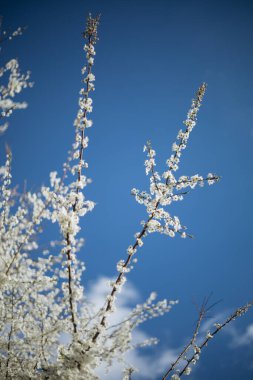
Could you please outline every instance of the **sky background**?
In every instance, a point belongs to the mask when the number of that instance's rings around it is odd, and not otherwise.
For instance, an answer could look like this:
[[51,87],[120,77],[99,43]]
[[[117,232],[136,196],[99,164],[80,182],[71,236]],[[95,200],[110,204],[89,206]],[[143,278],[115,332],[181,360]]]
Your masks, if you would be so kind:
[[[211,171],[222,176],[222,180],[214,186],[196,189],[189,194],[184,201],[173,206],[171,212],[178,216],[195,239],[173,239],[160,235],[149,235],[140,253],[137,265],[128,277],[140,300],[144,300],[152,290],[157,291],[160,298],[179,299],[180,303],[170,314],[146,324],[145,333],[160,338],[160,345],[153,350],[144,350],[143,354],[155,369],[151,379],[159,379],[156,370],[166,370],[166,359],[161,363],[161,356],[169,350],[178,350],[183,346],[193,330],[197,315],[196,303],[200,304],[212,292],[211,302],[222,300],[211,312],[210,316],[220,315],[222,319],[235,308],[253,299],[252,253],[253,233],[253,173],[252,169],[253,147],[252,91],[253,87],[253,5],[253,1],[189,0],[155,0],[29,1],[1,0],[1,10],[6,28],[29,25],[23,36],[6,45],[0,57],[3,64],[8,58],[18,57],[23,70],[31,70],[35,88],[26,90],[21,97],[30,104],[27,110],[14,112],[10,128],[1,141],[2,149],[6,140],[13,151],[13,175],[16,183],[22,185],[25,178],[30,189],[37,190],[42,183],[48,183],[48,173],[53,170],[60,170],[74,137],[73,121],[76,114],[81,75],[80,70],[84,63],[83,41],[81,36],[88,12],[102,14],[95,66],[96,90],[94,97],[94,128],[89,130],[90,145],[85,154],[89,165],[88,174],[94,181],[86,190],[87,197],[97,203],[95,210],[84,218],[82,235],[87,241],[80,255],[88,266],[83,279],[88,289],[103,276],[114,277],[116,261],[124,257],[126,249],[133,241],[133,234],[140,230],[139,222],[145,218],[145,208],[136,203],[130,193],[132,188],[147,189],[149,184],[144,168],[143,144],[150,138],[157,153],[158,168],[163,172],[165,159],[170,155],[172,145],[185,117],[198,86],[204,81],[209,85],[197,123],[181,162],[180,175],[206,174]],[[253,378],[253,311],[250,312],[212,341],[192,375],[192,380],[249,380]],[[1,161],[5,157],[1,148]],[[136,374],[132,380],[141,378]]]

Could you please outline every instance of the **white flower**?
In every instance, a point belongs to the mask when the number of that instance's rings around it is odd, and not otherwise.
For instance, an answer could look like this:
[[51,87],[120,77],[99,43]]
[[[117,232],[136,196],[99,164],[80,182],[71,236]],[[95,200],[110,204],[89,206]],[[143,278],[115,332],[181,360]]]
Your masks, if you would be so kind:
[[173,374],[171,378],[171,380],[180,380],[180,378],[177,374]]
[[190,374],[192,370],[189,366],[185,369],[184,374],[186,375],[190,375]]

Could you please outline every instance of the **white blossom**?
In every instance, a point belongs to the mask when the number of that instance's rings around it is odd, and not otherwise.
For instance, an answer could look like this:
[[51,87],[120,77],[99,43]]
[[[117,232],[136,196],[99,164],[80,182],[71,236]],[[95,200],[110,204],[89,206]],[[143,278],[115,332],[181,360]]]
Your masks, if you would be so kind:
[[171,378],[171,380],[180,380],[180,378],[177,374],[173,374]]

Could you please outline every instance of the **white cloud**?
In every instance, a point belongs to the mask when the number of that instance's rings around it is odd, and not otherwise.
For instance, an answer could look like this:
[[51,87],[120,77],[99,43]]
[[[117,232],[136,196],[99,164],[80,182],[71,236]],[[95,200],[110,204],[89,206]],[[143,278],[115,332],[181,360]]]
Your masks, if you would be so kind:
[[[136,350],[128,351],[123,359],[131,366],[139,370],[135,377],[137,379],[154,379],[165,371],[176,358],[176,354],[178,350],[167,348],[163,349],[159,348],[157,355],[152,355],[145,352],[145,348]],[[129,314],[132,308],[140,299],[140,295],[134,286],[129,282],[122,290],[117,303],[117,311],[110,318],[110,324],[117,324]],[[95,311],[97,311],[104,303],[105,297],[109,292],[110,289],[108,285],[110,279],[105,277],[101,277],[96,282],[92,283],[87,293],[87,299],[92,304]],[[118,380],[122,378],[122,373],[123,367],[122,363],[114,362],[109,374],[105,374],[105,369],[102,365],[96,372],[102,380]],[[152,337],[139,327],[133,332],[133,339],[134,343],[140,342]]]
[[[176,359],[176,355],[174,350],[167,349],[162,351],[159,350],[160,354],[159,355],[152,356],[136,350],[130,351],[125,355],[125,361],[138,370],[135,375],[134,379],[147,379],[154,380],[158,376],[164,373],[171,363]],[[106,376],[104,373],[104,369],[102,366],[96,373],[101,376],[101,379],[106,380],[118,380],[122,378],[122,364],[115,362],[112,367],[110,371]]]
[[251,344],[253,341],[253,324],[249,324],[246,329],[243,333],[238,330],[235,326],[230,326],[230,330],[229,328],[227,332],[231,336],[232,340],[230,344],[230,345],[232,348],[236,348],[241,346],[245,346]]
[[[131,283],[128,283],[127,286],[123,287],[122,291],[119,296],[117,300],[117,312],[112,314],[110,318],[110,323],[113,324],[119,323],[125,317],[129,314],[132,308],[131,306],[138,302],[140,300],[140,296],[138,292]],[[109,283],[112,279],[105,277],[100,277],[96,282],[92,282],[88,290],[87,294],[87,298],[88,302],[92,305],[94,311],[97,312],[104,304],[106,295],[108,295],[111,289],[109,286]]]

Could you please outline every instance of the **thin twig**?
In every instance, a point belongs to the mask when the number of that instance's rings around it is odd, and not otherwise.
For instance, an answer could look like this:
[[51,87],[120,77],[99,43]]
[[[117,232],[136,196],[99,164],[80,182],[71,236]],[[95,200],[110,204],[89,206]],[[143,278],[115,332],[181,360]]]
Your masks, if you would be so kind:
[[199,332],[200,326],[202,321],[205,316],[207,310],[206,309],[206,302],[209,302],[205,300],[204,301],[199,312],[199,314],[196,326],[192,337],[187,345],[186,345],[177,358],[171,365],[163,377],[162,380],[165,380],[168,376],[174,369],[183,357],[187,352],[194,344],[196,340],[197,336]]

